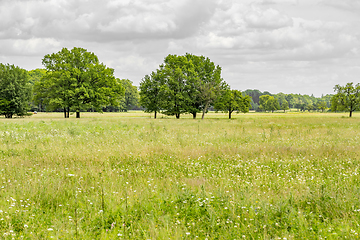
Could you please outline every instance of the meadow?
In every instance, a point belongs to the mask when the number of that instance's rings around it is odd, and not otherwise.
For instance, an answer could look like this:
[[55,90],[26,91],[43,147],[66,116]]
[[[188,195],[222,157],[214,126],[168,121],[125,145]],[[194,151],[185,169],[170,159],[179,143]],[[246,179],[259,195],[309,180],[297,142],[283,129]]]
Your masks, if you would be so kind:
[[360,232],[360,114],[356,113],[353,118],[348,118],[346,113],[251,113],[234,115],[230,121],[225,113],[208,113],[204,120],[193,120],[190,115],[177,119],[160,115],[158,119],[151,119],[152,115],[138,112],[104,114],[82,113],[81,119],[63,119],[62,113],[41,113],[26,118],[8,119],[0,118],[0,239],[346,239],[357,239]]

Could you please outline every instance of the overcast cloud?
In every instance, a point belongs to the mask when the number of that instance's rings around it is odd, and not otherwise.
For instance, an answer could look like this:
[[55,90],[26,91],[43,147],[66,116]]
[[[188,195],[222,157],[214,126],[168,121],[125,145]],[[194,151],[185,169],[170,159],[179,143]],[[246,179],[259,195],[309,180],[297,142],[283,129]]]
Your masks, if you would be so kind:
[[45,54],[57,52],[63,48],[83,47],[94,53],[108,66],[115,69],[116,78],[129,78],[137,86],[142,78],[156,69],[168,54],[183,54],[187,52],[208,57],[223,69],[222,76],[235,90],[258,89],[262,91],[321,95],[333,92],[334,85],[360,81],[360,0],[354,0],[196,0],[105,0],[101,1],[89,0],[0,0],[0,62],[14,64],[29,70],[42,67],[41,61]]

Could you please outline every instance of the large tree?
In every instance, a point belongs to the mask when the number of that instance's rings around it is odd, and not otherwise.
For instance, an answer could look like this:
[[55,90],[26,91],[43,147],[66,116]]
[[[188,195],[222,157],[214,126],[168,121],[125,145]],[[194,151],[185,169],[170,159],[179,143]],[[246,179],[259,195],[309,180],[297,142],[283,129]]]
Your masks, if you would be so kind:
[[202,119],[204,119],[205,114],[210,106],[211,106],[219,95],[219,92],[224,88],[225,84],[221,76],[221,67],[217,65],[217,67],[208,57],[200,56],[196,56],[188,53],[185,55],[187,60],[193,64],[195,73],[195,78],[189,79],[193,81],[188,82],[190,85],[192,100],[189,106],[189,113],[193,114],[193,118],[196,118],[196,113],[202,111]]
[[12,118],[13,115],[22,116],[26,115],[29,108],[29,104],[32,97],[32,87],[28,80],[28,75],[27,71],[16,66],[7,64],[8,65],[0,64],[0,115],[5,115],[6,118]]
[[337,85],[333,88],[336,93],[333,97],[331,103],[332,101],[332,110],[339,110],[349,112],[349,117],[352,117],[352,113],[355,111],[360,109],[360,85],[359,83],[354,86],[352,82],[348,83],[344,86]]
[[202,112],[202,119],[208,109],[215,100],[223,84],[223,80],[221,77],[221,68],[210,61],[210,59],[203,56],[196,56],[188,53],[183,56],[173,55],[169,55],[165,58],[164,62],[157,71],[152,73],[151,76],[146,76],[140,84],[140,101],[147,111],[156,113],[161,109],[164,114],[169,115],[175,115],[178,119],[182,113],[191,113],[195,119],[198,112]]
[[229,119],[231,119],[231,115],[234,111],[241,112],[245,113],[249,111],[249,109],[251,106],[250,101],[251,103],[251,99],[249,95],[244,95],[238,90],[231,90],[228,88],[229,89],[221,90],[221,94],[217,99],[213,107],[217,110],[228,112],[229,116]]
[[95,54],[84,49],[75,47],[71,50],[64,48],[57,53],[49,54],[45,55],[42,62],[47,71],[44,77],[35,86],[36,99],[42,99],[49,109],[52,110],[63,108],[65,118],[68,118],[70,111],[76,112],[76,117],[80,119],[80,111],[84,109],[92,108],[101,113],[102,107],[107,105],[118,106],[124,93],[124,88],[116,80],[114,76],[114,70],[105,66],[104,64],[99,62],[98,58]]
[[145,112],[154,112],[154,117],[156,120],[157,116],[157,113],[161,111],[163,101],[161,93],[164,86],[164,82],[165,78],[163,76],[163,72],[159,70],[157,70],[157,71],[145,76],[140,83],[140,105],[145,108]]

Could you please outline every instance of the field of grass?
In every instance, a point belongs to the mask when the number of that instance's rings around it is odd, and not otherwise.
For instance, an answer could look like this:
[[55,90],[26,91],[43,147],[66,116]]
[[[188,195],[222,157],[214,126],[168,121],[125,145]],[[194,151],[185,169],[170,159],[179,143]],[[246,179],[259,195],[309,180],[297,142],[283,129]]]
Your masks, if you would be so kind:
[[61,113],[40,113],[28,118],[0,119],[0,239],[217,239],[357,239],[360,232],[360,113],[349,119],[346,114],[296,113],[261,114],[257,113],[233,115],[234,119],[228,120],[226,114],[207,114],[205,120],[193,120],[190,115],[180,119],[168,118],[151,119],[149,114],[133,112],[107,114],[83,113],[80,119],[63,119]]

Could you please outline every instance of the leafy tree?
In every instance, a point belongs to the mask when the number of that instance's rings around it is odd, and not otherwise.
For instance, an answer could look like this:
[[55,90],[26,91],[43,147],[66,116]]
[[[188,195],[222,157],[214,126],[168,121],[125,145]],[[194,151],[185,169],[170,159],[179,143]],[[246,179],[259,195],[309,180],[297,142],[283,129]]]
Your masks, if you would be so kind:
[[289,109],[289,105],[287,100],[284,99],[281,105],[280,109],[285,111],[283,112],[285,113],[286,109],[287,111]]
[[360,109],[360,85],[359,83],[354,86],[352,81],[351,83],[348,83],[344,86],[337,85],[333,88],[336,93],[333,97],[332,101],[333,105],[332,109],[335,110],[340,110],[344,111],[349,112],[349,117],[352,117],[352,112]]
[[145,108],[145,112],[154,112],[154,117],[156,120],[157,114],[157,112],[160,112],[162,108],[163,99],[161,94],[162,88],[164,85],[165,78],[164,80],[163,73],[159,70],[157,70],[157,71],[145,76],[140,83],[140,105],[144,107]]
[[182,113],[191,113],[195,119],[198,112],[202,112],[202,119],[206,112],[216,99],[220,91],[224,85],[224,81],[221,77],[221,68],[210,61],[210,59],[203,56],[196,56],[188,53],[184,56],[172,55],[168,55],[164,60],[164,64],[160,65],[158,70],[150,76],[145,76],[140,85],[140,101],[147,111],[156,113],[161,110],[165,115],[175,115],[178,119]]
[[194,118],[196,118],[196,113],[202,111],[202,120],[206,112],[212,103],[216,100],[217,96],[221,89],[225,87],[223,80],[221,77],[221,70],[220,66],[216,66],[209,58],[202,56],[197,56],[187,53],[185,56],[189,62],[190,62],[194,65],[195,78],[190,78],[187,84],[190,84],[190,90],[191,100],[188,112],[192,113]]
[[8,65],[0,64],[0,115],[5,115],[6,118],[12,118],[13,115],[22,116],[26,115],[29,108],[29,103],[31,99],[32,95],[32,87],[28,80],[28,75],[27,71],[16,66],[7,64]]
[[226,89],[221,91],[221,94],[217,100],[214,105],[214,108],[217,110],[228,112],[229,116],[229,120],[231,117],[232,112],[236,111],[245,113],[249,111],[251,99],[248,95],[243,95],[240,91],[236,90],[235,90]]
[[268,95],[263,95],[259,97],[259,109],[260,109],[266,112],[268,110],[267,101],[269,100],[270,96]]
[[270,97],[268,100],[266,106],[267,104],[267,109],[270,111],[274,112],[276,110],[280,109],[280,106],[278,101],[275,97],[271,96]]
[[312,104],[308,104],[306,107],[306,110],[310,111],[309,112],[314,109],[314,106]]
[[260,106],[260,110],[261,109],[265,111],[270,111],[274,112],[276,110],[280,109],[280,107],[278,101],[275,97],[268,95],[263,95],[259,97]]
[[327,105],[325,101],[318,101],[317,106],[316,104],[316,108],[322,111],[323,113],[324,111],[327,107]]
[[169,55],[164,60],[165,64],[160,66],[160,70],[164,79],[164,84],[162,88],[163,104],[164,114],[172,116],[174,115],[178,118],[180,118],[180,114],[192,111],[191,107],[193,102],[193,98],[195,98],[193,84],[191,83],[195,82],[196,75],[195,71],[194,66],[191,61],[190,63],[185,56]]
[[49,109],[53,110],[59,108],[63,108],[65,118],[69,118],[69,111],[76,111],[76,117],[80,119],[80,111],[83,109],[93,108],[102,113],[102,107],[107,105],[118,106],[120,100],[124,93],[124,89],[116,80],[114,76],[114,70],[106,67],[103,63],[100,63],[96,55],[82,48],[74,48],[71,50],[64,48],[57,53],[48,54],[43,58],[42,62],[46,70],[46,74],[40,81],[35,84],[36,100],[42,99]]
[[[46,74],[46,70],[44,69],[36,69],[28,71],[29,79],[29,83],[33,86],[36,84],[34,83],[40,82],[41,78]],[[45,111],[45,107],[43,104],[43,103],[42,99],[38,99],[37,103],[36,103],[33,101],[32,100],[31,107],[31,111]]]
[[125,88],[125,94],[121,100],[120,107],[120,111],[122,111],[126,112],[132,107],[137,105],[139,101],[139,94],[136,86],[133,86],[133,82],[127,79],[117,79],[120,84]]

